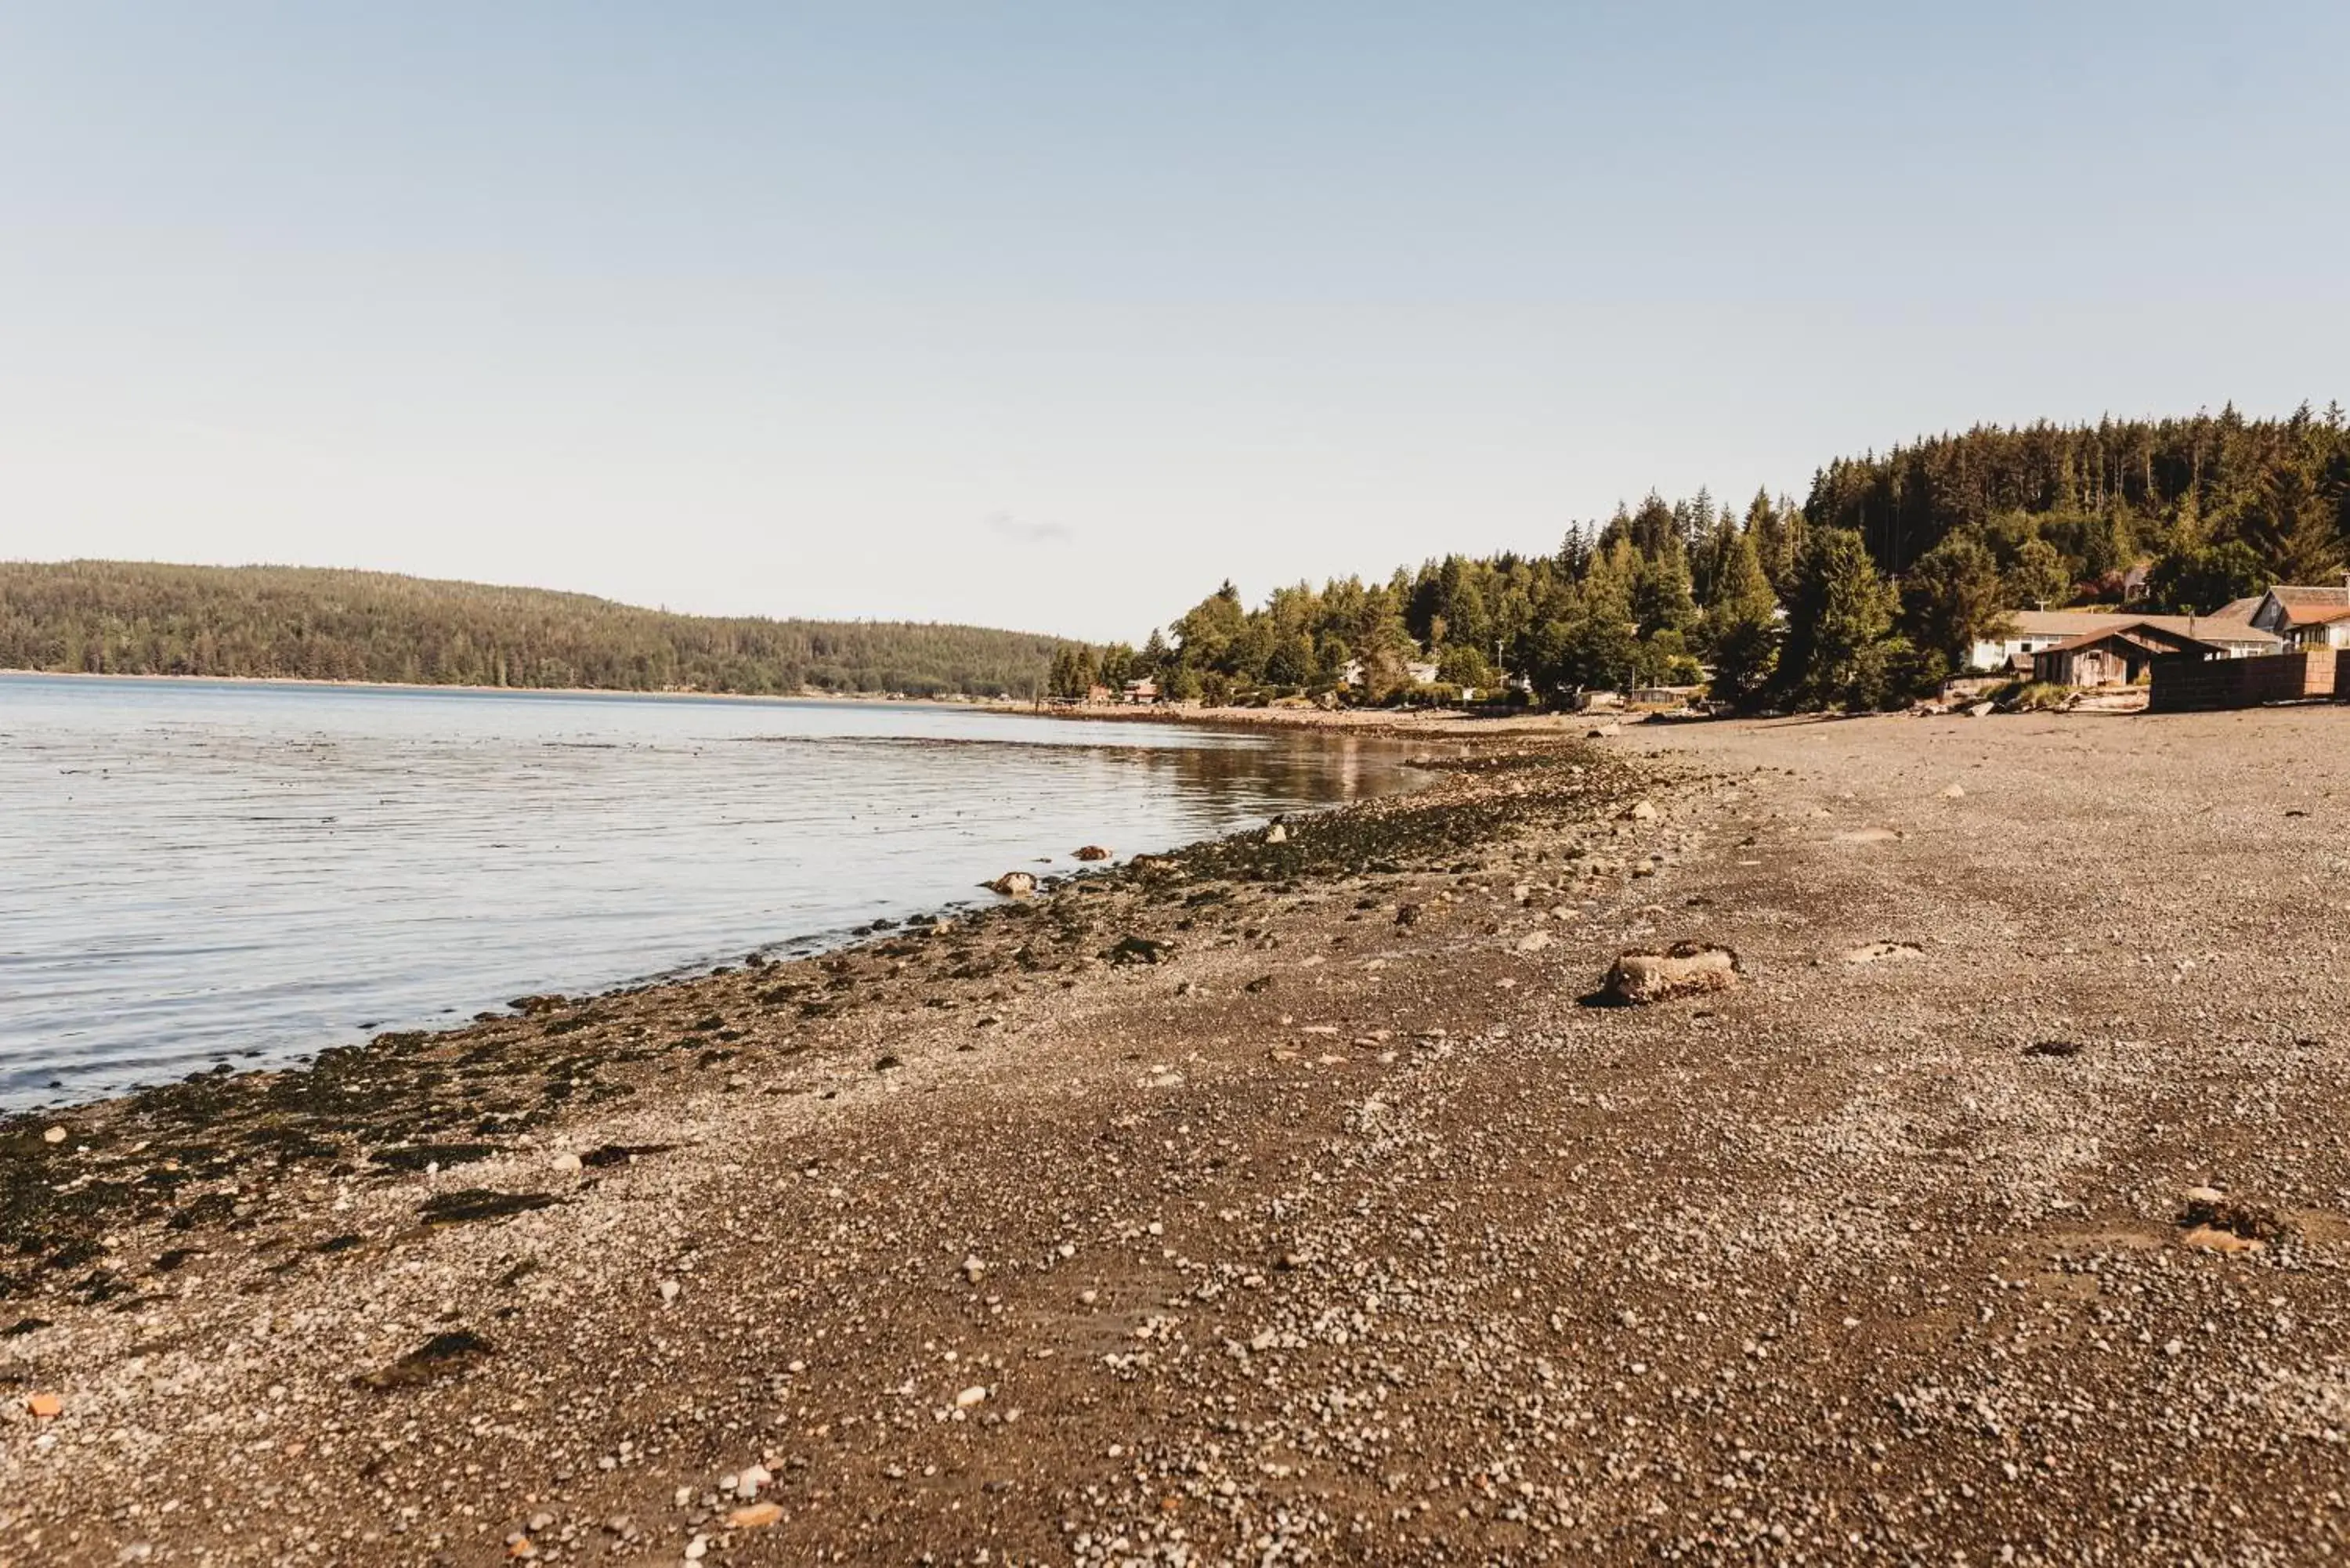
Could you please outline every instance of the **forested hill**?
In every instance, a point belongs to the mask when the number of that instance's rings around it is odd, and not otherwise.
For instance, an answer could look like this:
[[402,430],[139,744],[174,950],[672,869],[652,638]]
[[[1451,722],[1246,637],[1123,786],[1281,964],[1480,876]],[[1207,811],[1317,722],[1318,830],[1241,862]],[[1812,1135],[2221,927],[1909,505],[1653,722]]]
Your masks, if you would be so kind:
[[953,625],[694,617],[636,607],[587,596],[364,572],[273,566],[213,567],[78,560],[61,564],[0,562],[0,669],[526,687],[787,694],[802,691],[1025,696],[1036,691],[1061,641],[1048,637]]
[[2093,605],[2152,613],[2209,614],[2275,584],[2340,585],[2350,564],[2350,415],[2332,404],[2275,419],[2248,419],[2233,408],[2168,420],[1976,427],[1825,464],[1803,501],[1759,491],[1742,509],[1721,507],[1708,491],[1674,502],[1654,493],[1606,521],[1570,524],[1555,554],[1444,555],[1377,581],[1353,576],[1280,587],[1252,609],[1229,581],[1141,644],[1070,649],[1054,661],[1053,689],[1075,693],[1097,680],[1151,679],[1167,693],[1218,701],[1327,694],[1351,701],[1406,701],[1514,687],[1516,701],[1540,701],[1582,690],[1707,683],[1713,698],[1746,707],[1871,707],[1932,691],[2018,611]]

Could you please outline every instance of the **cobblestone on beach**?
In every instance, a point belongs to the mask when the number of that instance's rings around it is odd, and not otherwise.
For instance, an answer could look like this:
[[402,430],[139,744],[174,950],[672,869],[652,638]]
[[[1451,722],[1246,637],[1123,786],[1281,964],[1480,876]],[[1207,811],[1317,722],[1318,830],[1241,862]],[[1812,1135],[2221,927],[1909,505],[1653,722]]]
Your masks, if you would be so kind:
[[[1431,789],[1054,882],[984,913],[893,930],[855,950],[593,999],[538,998],[452,1034],[390,1037],[292,1074],[223,1075],[0,1127],[0,1561],[80,1563],[1455,1562],[2298,1563],[2338,1554],[2350,1472],[2350,1179],[2340,1113],[2350,711],[2298,710],[2182,718],[1872,719],[1446,738]],[[1622,954],[1733,951],[1736,984],[1623,1009],[1585,1005]]]

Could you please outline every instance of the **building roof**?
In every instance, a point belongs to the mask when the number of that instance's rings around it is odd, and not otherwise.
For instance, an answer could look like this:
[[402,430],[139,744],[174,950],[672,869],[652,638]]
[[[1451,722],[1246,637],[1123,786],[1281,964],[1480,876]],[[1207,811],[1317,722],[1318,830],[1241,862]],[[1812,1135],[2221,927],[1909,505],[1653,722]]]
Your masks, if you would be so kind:
[[2042,654],[2077,651],[2116,638],[2147,648],[2158,644],[2179,648],[2197,646],[2215,647],[2203,639],[2158,624],[2175,618],[2131,618],[2107,617],[2114,624],[2068,639],[2041,650]]
[[2235,600],[2212,613],[2215,619],[2242,620],[2249,621],[2265,601],[2267,596],[2262,594]]
[[2150,626],[2176,635],[2220,644],[2281,645],[2282,639],[2273,633],[2252,627],[2248,619],[2226,613],[2204,617],[2151,616],[2096,611],[2017,611],[2009,613],[2019,637],[2092,638],[2127,626]]
[[2343,585],[2274,585],[2268,592],[2282,608],[2284,625],[2296,626],[2321,623],[2339,618],[2344,611],[2350,610],[2350,582]]
[[2327,605],[2350,608],[2350,584],[2329,585],[2273,585],[2269,592],[2276,597],[2281,603],[2289,607],[2303,605]]

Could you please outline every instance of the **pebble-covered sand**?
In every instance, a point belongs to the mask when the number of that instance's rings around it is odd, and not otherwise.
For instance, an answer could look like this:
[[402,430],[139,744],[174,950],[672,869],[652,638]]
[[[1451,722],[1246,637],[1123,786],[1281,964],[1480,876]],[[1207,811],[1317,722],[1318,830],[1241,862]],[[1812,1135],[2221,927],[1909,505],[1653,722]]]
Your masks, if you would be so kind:
[[[2301,1563],[2350,1546],[2350,1158],[2345,1152],[2350,709],[2171,718],[2084,715],[1637,726],[1589,743],[1526,734],[1451,742],[1431,789],[1075,880],[985,915],[893,931],[844,953],[598,999],[534,998],[455,1035],[390,1037],[299,1074],[214,1078],[61,1116],[0,1123],[0,1563]],[[1619,952],[1681,941],[1732,948],[1735,988],[1641,1008],[1583,1006]]]

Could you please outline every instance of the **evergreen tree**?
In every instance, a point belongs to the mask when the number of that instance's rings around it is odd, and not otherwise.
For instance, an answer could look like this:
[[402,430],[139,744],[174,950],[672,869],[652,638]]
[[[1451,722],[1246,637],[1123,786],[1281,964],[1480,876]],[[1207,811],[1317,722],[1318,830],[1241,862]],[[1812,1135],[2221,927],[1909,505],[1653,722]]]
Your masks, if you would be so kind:
[[1713,669],[1711,695],[1742,711],[1760,705],[1771,689],[1777,670],[1780,638],[1776,598],[1762,567],[1753,530],[1737,535],[1707,607],[1706,630]]
[[2033,537],[2025,540],[2016,550],[2014,563],[2005,575],[2004,590],[2009,600],[2020,607],[2043,609],[2060,607],[2071,600],[2074,580],[2059,550],[2044,539]]
[[1846,528],[1814,531],[1806,541],[1788,612],[1789,623],[1780,672],[1782,687],[1800,707],[1873,706],[1879,693],[1870,688],[1872,651],[1891,630],[1896,605],[1894,592],[1882,577],[1859,533]]
[[2158,561],[2147,580],[2147,600],[2157,613],[2208,615],[2233,601],[2258,594],[2268,578],[2259,557],[2242,542],[2230,540],[2222,544],[2193,546],[2167,555]]
[[2004,589],[1994,555],[1973,533],[1951,533],[1918,560],[1901,584],[1903,629],[1918,650],[1939,656],[1948,670],[1964,669],[1974,643],[2003,636],[2012,626],[2006,614]]

